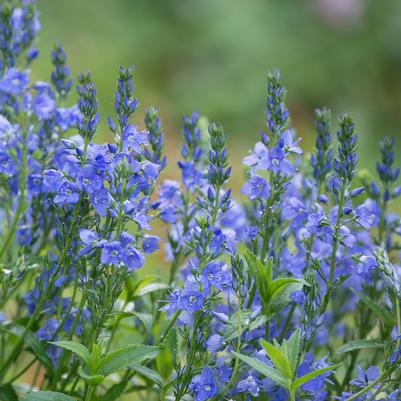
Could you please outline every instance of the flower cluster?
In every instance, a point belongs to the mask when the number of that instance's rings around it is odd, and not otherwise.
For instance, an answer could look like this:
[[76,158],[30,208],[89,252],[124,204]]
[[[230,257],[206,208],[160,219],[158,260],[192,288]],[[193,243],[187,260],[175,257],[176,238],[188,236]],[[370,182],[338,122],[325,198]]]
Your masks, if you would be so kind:
[[[163,128],[156,107],[145,108],[143,126],[132,122],[140,107],[134,90],[134,67],[119,68],[114,100],[114,115],[107,118],[112,143],[98,143],[99,119],[97,93],[90,71],[77,75],[77,103],[67,103],[74,83],[64,50],[57,43],[50,57],[53,67],[49,82],[32,82],[28,67],[37,54],[33,42],[40,25],[33,0],[16,0],[0,7],[0,214],[3,222],[0,232],[0,399],[82,401],[131,399],[190,401],[244,400],[291,401],[355,401],[401,400],[401,273],[400,250],[401,221],[392,204],[401,194],[394,139],[385,138],[380,144],[380,155],[375,174],[357,169],[357,131],[350,113],[338,118],[337,143],[333,139],[331,111],[324,108],[316,111],[314,151],[305,157],[295,130],[291,127],[282,77],[275,71],[267,75],[266,130],[243,161],[246,176],[239,195],[230,190],[231,169],[224,128],[196,112],[182,118],[180,181],[158,179],[166,164]],[[157,274],[145,274],[156,267]]]

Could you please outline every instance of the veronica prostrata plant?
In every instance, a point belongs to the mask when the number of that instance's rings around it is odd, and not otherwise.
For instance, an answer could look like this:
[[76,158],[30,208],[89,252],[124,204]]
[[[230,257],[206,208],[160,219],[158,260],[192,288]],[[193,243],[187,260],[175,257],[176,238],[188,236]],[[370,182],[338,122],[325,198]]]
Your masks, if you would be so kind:
[[[277,71],[267,73],[266,130],[243,161],[245,178],[239,195],[231,193],[231,171],[225,128],[196,113],[183,117],[181,155],[178,165],[180,180],[159,179],[167,163],[163,148],[165,135],[156,107],[146,108],[142,124],[138,123],[139,103],[135,94],[133,66],[118,69],[113,114],[106,119],[111,143],[100,143],[97,92],[90,71],[72,77],[63,47],[57,42],[50,57],[52,71],[49,82],[33,82],[30,76],[31,64],[38,55],[34,42],[40,26],[35,1],[17,0],[0,5],[0,306],[0,400],[75,401],[146,400],[201,401],[212,400],[323,401],[331,399],[346,401],[401,400],[401,289],[400,246],[401,222],[394,206],[401,193],[394,138],[384,138],[381,144],[375,173],[357,169],[357,131],[351,114],[342,114],[335,123],[328,109],[316,110],[316,141],[312,154],[304,156],[295,130],[291,127],[282,78]],[[157,251],[152,260],[163,259],[168,268],[159,275],[146,275],[146,256]]]

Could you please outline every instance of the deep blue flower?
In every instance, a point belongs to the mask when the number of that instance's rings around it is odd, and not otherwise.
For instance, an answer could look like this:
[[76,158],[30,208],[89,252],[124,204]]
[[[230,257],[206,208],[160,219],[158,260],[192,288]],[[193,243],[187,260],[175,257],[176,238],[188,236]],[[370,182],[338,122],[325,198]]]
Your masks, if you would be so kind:
[[102,188],[103,184],[103,180],[97,173],[95,168],[91,165],[84,165],[81,169],[78,175],[77,180],[77,187],[91,194],[95,192],[99,192]]
[[260,389],[260,388],[257,382],[253,376],[249,375],[246,378],[238,382],[237,389],[240,392],[249,392],[253,397],[257,397],[259,395]]
[[47,120],[53,117],[56,108],[56,104],[54,100],[47,93],[41,92],[34,97],[32,104],[33,110],[39,120]]
[[36,332],[36,335],[40,341],[51,341],[59,326],[59,322],[55,319],[47,319],[44,323]]
[[247,195],[250,200],[253,200],[257,198],[268,199],[270,195],[270,184],[262,177],[257,175],[253,175],[243,186],[240,191],[245,195]]
[[16,168],[13,160],[4,149],[0,149],[0,173],[2,173],[6,175],[11,177],[12,176],[16,173]]
[[116,266],[123,262],[124,256],[124,251],[121,245],[120,241],[114,241],[106,243],[102,246],[101,257],[101,262],[104,264],[112,264]]
[[122,140],[122,148],[124,152],[133,152],[137,154],[142,152],[141,146],[148,143],[147,139],[148,133],[145,131],[139,132],[135,126],[129,124],[123,129]]
[[351,380],[350,384],[363,388],[378,378],[380,374],[379,369],[375,366],[373,365],[369,367],[365,370],[360,366],[358,364],[357,369],[357,378],[352,380]]
[[153,235],[145,235],[142,246],[143,251],[146,253],[151,253],[155,251],[159,248],[159,244],[158,237]]
[[107,214],[107,210],[109,209],[111,200],[111,196],[107,188],[103,188],[95,192],[92,192],[90,196],[90,201],[95,210],[101,215],[104,216]]
[[230,271],[228,266],[221,261],[213,261],[207,264],[206,264],[202,271],[201,275],[201,279],[202,285],[204,290],[208,290],[212,286],[216,287],[217,289],[222,290],[229,287],[232,279]]
[[205,366],[200,374],[193,377],[189,386],[190,389],[194,397],[194,401],[205,401],[215,396],[218,392],[218,387],[213,377],[213,372],[209,366]]
[[77,188],[75,184],[67,181],[62,184],[61,185],[57,190],[57,194],[54,199],[55,204],[74,204],[78,202],[80,196]]
[[28,188],[29,192],[33,195],[38,195],[42,190],[42,186],[43,178],[41,174],[37,174],[33,173],[28,175]]
[[21,94],[29,83],[29,79],[27,74],[25,71],[21,71],[15,68],[9,68],[6,72],[0,81],[0,91],[12,95],[17,96]]
[[195,289],[189,288],[183,290],[180,295],[179,302],[179,308],[190,312],[194,312],[198,310],[203,309],[202,308],[204,304],[204,297],[202,293]]
[[142,253],[132,246],[129,246],[123,250],[123,254],[122,259],[123,262],[129,271],[132,271],[138,269],[142,266],[144,262],[144,258]]

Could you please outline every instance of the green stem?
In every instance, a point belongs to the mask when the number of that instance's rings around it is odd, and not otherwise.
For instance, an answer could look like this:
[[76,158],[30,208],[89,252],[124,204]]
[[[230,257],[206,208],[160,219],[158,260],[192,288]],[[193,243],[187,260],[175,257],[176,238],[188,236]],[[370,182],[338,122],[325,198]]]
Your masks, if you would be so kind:
[[356,399],[367,392],[375,386],[381,381],[382,381],[385,376],[384,372],[383,374],[378,377],[378,378],[368,385],[366,387],[345,400],[346,401],[351,401]]
[[94,387],[91,385],[89,385],[87,389],[86,395],[85,397],[85,401],[90,401],[92,396],[93,390],[94,392]]
[[25,367],[9,380],[9,383],[13,383],[15,381],[20,377],[35,363],[36,359],[36,357],[31,361],[30,361],[28,365],[25,366]]
[[180,311],[176,311],[168,326],[158,342],[160,344],[162,344],[171,330],[173,328],[176,321],[177,320],[180,313]]
[[327,308],[329,302],[332,289],[334,282],[334,278],[336,263],[336,258],[339,244],[341,224],[342,212],[344,206],[346,186],[344,182],[341,187],[341,191],[338,205],[337,216],[335,226],[335,230],[333,236],[333,245],[331,257],[329,277],[327,284],[327,287],[322,306],[320,314],[323,314]]
[[266,207],[264,219],[265,231],[264,233],[262,246],[261,255],[260,259],[262,263],[264,263],[267,253],[267,249],[270,237],[269,235],[270,227],[269,223],[270,223],[271,216],[270,211],[272,204],[272,200],[274,195],[273,174],[274,173],[270,172],[270,181],[271,187],[269,197],[266,203]]
[[186,363],[185,369],[183,375],[183,379],[179,386],[176,394],[175,401],[181,401],[184,394],[187,388],[189,375],[191,374],[193,359],[195,355],[196,341],[196,331],[198,323],[198,316],[199,316],[197,312],[195,312],[192,334],[188,356]]
[[124,176],[122,179],[122,183],[120,197],[118,216],[117,220],[116,239],[118,242],[122,229],[123,207],[123,202],[125,194],[126,180]]

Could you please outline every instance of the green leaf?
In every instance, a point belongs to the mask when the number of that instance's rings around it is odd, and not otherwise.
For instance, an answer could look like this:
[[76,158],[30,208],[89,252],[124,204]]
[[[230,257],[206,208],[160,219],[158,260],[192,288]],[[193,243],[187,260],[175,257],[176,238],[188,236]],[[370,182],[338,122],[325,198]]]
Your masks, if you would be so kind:
[[[43,365],[52,370],[53,366],[46,352],[46,349],[43,343],[37,338],[33,332],[29,331],[24,338],[24,342]],[[25,331],[25,327],[16,323],[12,323],[0,327],[0,329],[4,331],[17,337],[22,337]]]
[[120,400],[124,393],[128,383],[128,382],[127,378],[123,380],[114,384],[108,389],[104,395],[100,396],[98,396],[96,400],[99,401],[105,401]]
[[260,373],[269,378],[285,389],[289,389],[291,384],[289,380],[280,373],[280,372],[273,368],[260,361],[259,359],[250,357],[236,352],[232,351],[233,355],[256,370]]
[[284,355],[282,351],[274,346],[270,343],[262,339],[260,342],[261,346],[266,350],[267,355],[273,364],[276,368],[276,369],[280,371],[284,377],[287,377],[290,381],[292,378],[292,372],[291,367],[287,359],[287,355]]
[[155,346],[141,345],[134,344],[132,345],[128,345],[114,351],[106,355],[101,361],[97,368],[96,373],[106,376],[112,373],[122,369],[126,368],[130,365],[134,365],[139,363],[144,360],[154,358],[159,352],[159,348]]
[[297,379],[291,384],[291,388],[292,390],[296,390],[298,388],[302,385],[316,377],[326,372],[334,370],[342,364],[336,364],[338,365],[334,365],[330,366],[317,370],[311,372]]
[[290,284],[295,283],[299,283],[303,285],[304,286],[309,286],[309,283],[302,279],[298,278],[293,278],[289,277],[291,278],[279,278],[275,280],[271,283],[270,290],[272,299],[276,296],[282,291]]
[[293,282],[286,285],[282,287],[274,296],[271,302],[270,309],[270,313],[274,314],[280,311],[291,301],[290,296],[293,292],[303,289],[304,284],[300,282]]
[[168,381],[170,378],[174,368],[172,353],[169,348],[165,347],[162,348],[160,352],[155,359],[157,371],[158,373],[161,377],[163,381]]
[[75,399],[62,393],[50,391],[41,391],[37,392],[33,392],[28,394],[20,400],[23,401],[76,401]]
[[395,319],[387,309],[379,305],[373,300],[368,296],[358,291],[354,290],[353,291],[360,299],[363,302],[382,320],[386,327],[387,328],[391,330],[395,323]]
[[134,370],[135,372],[149,380],[155,383],[161,388],[163,387],[163,382],[164,384],[163,378],[155,371],[141,365],[130,365],[130,369]]
[[93,375],[87,374],[81,366],[78,369],[78,373],[81,378],[85,380],[88,384],[96,386],[100,384],[104,381],[105,377],[104,375]]
[[244,258],[246,259],[249,269],[254,280],[263,304],[266,306],[270,300],[269,293],[269,289],[272,279],[272,259],[268,260],[265,265],[260,261],[256,255],[251,252],[252,251],[247,250],[244,254]]
[[[240,317],[237,313],[231,316],[225,325],[224,336],[224,341],[229,341],[233,339],[238,337],[238,333],[242,334],[243,330],[252,322],[251,317],[254,312],[249,309],[245,309],[240,311]],[[241,331],[238,330],[238,325],[242,326],[241,327]]]
[[263,315],[259,315],[259,316],[253,319],[251,319],[250,323],[244,328],[247,330],[252,331],[256,329],[267,322],[268,320],[267,316]]
[[74,353],[80,357],[86,364],[89,368],[91,364],[91,356],[89,350],[83,345],[79,343],[72,341],[57,341],[55,342],[49,342],[49,344],[52,344],[64,349],[68,350]]
[[368,348],[382,348],[384,345],[381,341],[377,339],[373,339],[369,340],[362,339],[360,340],[354,340],[347,343],[341,346],[336,352],[339,353],[344,353],[356,350]]
[[300,329],[298,329],[294,331],[294,332],[291,336],[287,341],[287,358],[291,367],[292,372],[294,377],[297,366],[300,350],[300,345],[301,333]]
[[152,332],[153,324],[153,317],[151,314],[147,313],[137,312],[133,312],[133,315],[139,319],[143,324],[148,333],[150,333]]
[[168,287],[170,286],[164,283],[156,282],[155,283],[151,283],[141,287],[137,288],[133,296],[136,297],[140,297],[146,294],[157,291],[166,289],[170,288]]
[[5,385],[0,387],[0,401],[18,401],[18,397],[17,394],[11,384],[7,384]]

